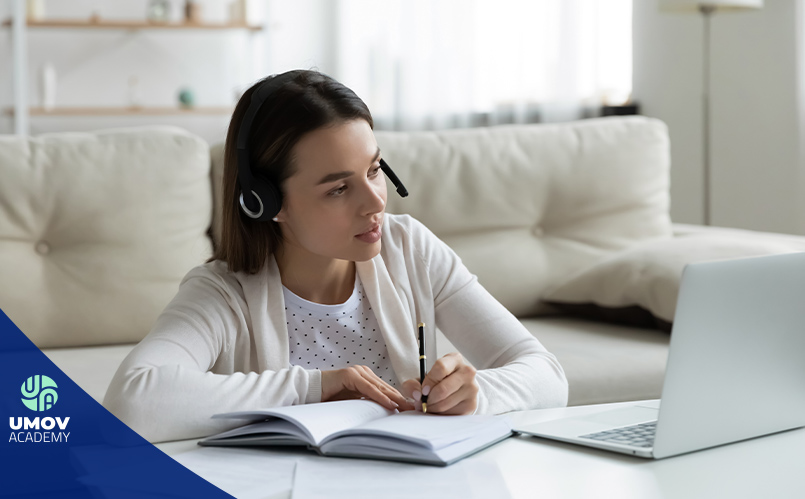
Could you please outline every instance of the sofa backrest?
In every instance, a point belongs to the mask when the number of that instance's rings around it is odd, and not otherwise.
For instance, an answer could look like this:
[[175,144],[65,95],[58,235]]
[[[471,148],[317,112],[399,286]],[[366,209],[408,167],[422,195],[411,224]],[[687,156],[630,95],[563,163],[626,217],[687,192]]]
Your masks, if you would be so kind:
[[387,208],[390,213],[408,213],[419,220],[453,248],[488,291],[519,318],[552,311],[539,301],[544,292],[581,268],[640,241],[673,235],[669,213],[670,159],[667,127],[660,120],[634,116],[599,118],[559,124],[514,125],[429,132],[379,132],[374,133],[386,161],[405,184],[410,196],[401,199],[390,187]]
[[[82,133],[74,132],[45,134],[34,137],[0,136],[0,308],[41,348],[136,342],[146,335],[188,271],[211,255],[210,223],[216,238],[220,233],[220,185],[224,144],[210,146],[198,137],[174,126],[146,126]],[[661,121],[643,117],[613,117],[560,124],[514,125],[469,129],[414,132],[375,131],[383,155],[411,192],[408,198],[399,198],[389,182],[388,212],[412,214],[452,247],[481,283],[514,314],[523,317],[551,310],[539,302],[545,291],[604,257],[641,241],[672,236],[669,209],[669,146],[666,126]]]
[[[669,208],[670,149],[666,124],[656,119],[634,116],[601,118],[558,124],[510,125],[480,128],[414,132],[375,131],[375,136],[385,158],[411,194],[400,199],[389,181],[387,212],[412,214],[454,249],[487,290],[514,314],[521,317],[553,311],[539,300],[547,290],[567,279],[571,274],[611,254],[642,241],[672,236]],[[213,179],[220,179],[223,168],[223,143],[212,146]],[[220,232],[220,198],[217,194],[213,230],[217,242]]]
[[137,342],[146,335],[158,315],[175,294],[185,273],[211,255],[211,242],[207,234],[212,212],[209,147],[204,140],[177,127],[152,126],[115,129],[86,133],[52,133],[29,137],[0,135],[0,284],[0,307],[39,348]]

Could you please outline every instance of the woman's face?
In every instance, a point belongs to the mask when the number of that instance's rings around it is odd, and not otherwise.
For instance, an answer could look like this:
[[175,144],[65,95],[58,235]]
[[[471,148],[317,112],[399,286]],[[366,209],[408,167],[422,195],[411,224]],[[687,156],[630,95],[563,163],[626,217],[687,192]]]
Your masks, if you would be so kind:
[[[382,226],[387,194],[385,177],[380,168],[380,151],[371,128],[365,120],[359,119],[308,132],[294,147],[293,154],[297,172],[285,181],[285,194],[282,208],[278,216],[283,234],[285,250],[303,251],[325,257],[353,261],[366,261],[378,255],[381,245],[379,233]],[[366,234],[374,226],[376,230]]]

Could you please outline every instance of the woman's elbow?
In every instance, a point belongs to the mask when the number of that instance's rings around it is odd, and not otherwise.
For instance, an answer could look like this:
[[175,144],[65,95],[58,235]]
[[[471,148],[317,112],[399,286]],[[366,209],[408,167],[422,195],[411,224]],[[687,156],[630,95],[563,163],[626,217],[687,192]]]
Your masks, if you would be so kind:
[[102,404],[107,410],[124,424],[150,442],[159,441],[160,436],[153,426],[153,422],[158,421],[157,409],[147,402],[153,398],[144,393],[142,387],[142,377],[148,374],[144,372],[126,374],[118,372],[113,379],[108,388]]
[[556,383],[554,406],[552,407],[567,407],[569,400],[569,384],[563,372],[561,376]]
[[549,392],[548,401],[543,401],[551,403],[546,407],[566,407],[569,400],[569,384],[564,370],[555,355],[549,352],[546,352],[540,355],[543,361],[547,363],[550,376],[545,377],[551,380],[549,383],[550,388],[545,391]]
[[566,407],[569,400],[569,384],[564,370],[554,356],[550,356],[553,357],[551,364],[552,377],[549,390],[550,407]]

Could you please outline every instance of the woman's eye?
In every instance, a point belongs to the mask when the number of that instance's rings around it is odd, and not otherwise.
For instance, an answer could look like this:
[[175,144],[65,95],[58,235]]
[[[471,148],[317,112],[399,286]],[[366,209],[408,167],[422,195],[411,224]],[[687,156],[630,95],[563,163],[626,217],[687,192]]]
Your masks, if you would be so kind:
[[373,175],[377,175],[379,171],[382,168],[380,167],[376,167],[373,171]]
[[341,195],[346,188],[346,186],[343,186],[339,188],[330,192],[328,195],[331,196],[337,196]]

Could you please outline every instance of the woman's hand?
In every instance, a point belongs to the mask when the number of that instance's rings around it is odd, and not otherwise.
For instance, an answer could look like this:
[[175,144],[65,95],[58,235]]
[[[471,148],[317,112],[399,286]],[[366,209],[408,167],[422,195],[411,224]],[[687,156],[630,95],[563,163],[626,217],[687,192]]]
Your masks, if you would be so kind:
[[413,410],[414,406],[403,397],[401,393],[377,376],[369,367],[362,365],[356,365],[346,368],[337,370],[323,371],[321,377],[322,393],[321,402],[329,401],[366,398],[372,400],[391,410],[397,409],[400,411]]
[[426,375],[424,382],[420,384],[419,379],[408,379],[403,384],[403,393],[415,401],[415,410],[421,411],[421,397],[423,393],[428,396],[427,405],[427,412],[436,414],[453,415],[466,415],[473,414],[477,407],[477,398],[479,387],[475,380],[476,370],[465,362],[462,356],[456,352],[448,354],[437,360]]

